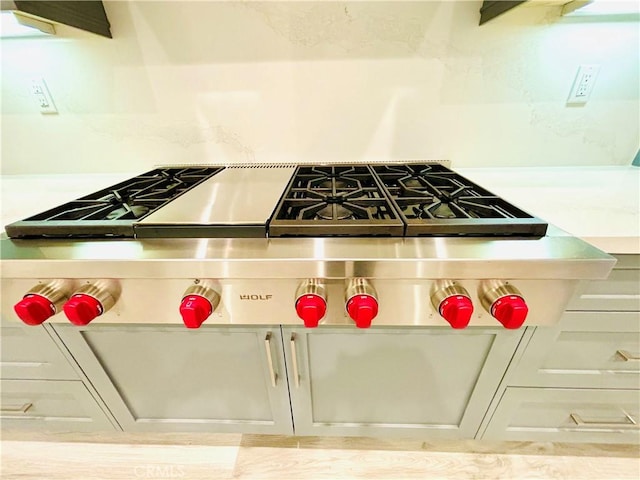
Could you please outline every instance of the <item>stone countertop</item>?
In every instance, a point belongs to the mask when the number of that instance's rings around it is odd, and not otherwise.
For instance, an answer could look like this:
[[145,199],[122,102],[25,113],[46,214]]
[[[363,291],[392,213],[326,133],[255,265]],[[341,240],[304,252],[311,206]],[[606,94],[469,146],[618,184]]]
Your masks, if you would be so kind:
[[[454,165],[454,170],[526,211],[573,235],[581,238],[608,253],[621,254],[640,254],[640,167],[567,167],[543,168],[529,167],[497,168],[471,168],[457,169]],[[2,226],[35,214],[57,205],[77,198],[131,177],[141,172],[113,174],[70,175],[7,175],[0,177],[2,192]]]
[[613,167],[575,167],[535,168],[531,167],[511,168],[489,168],[455,169],[461,174],[526,211],[609,253],[618,254],[640,254],[640,168],[631,166]]

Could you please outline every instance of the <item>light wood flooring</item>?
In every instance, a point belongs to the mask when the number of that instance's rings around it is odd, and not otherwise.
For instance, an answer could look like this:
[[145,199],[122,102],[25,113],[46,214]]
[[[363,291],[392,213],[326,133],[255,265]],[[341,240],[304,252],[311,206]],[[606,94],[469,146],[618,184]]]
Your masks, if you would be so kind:
[[257,435],[204,434],[41,434],[18,432],[3,432],[1,444],[0,478],[28,480],[205,479],[492,479],[640,479],[640,454],[638,445],[593,445],[509,442],[449,441],[429,442],[356,438],[292,437]]

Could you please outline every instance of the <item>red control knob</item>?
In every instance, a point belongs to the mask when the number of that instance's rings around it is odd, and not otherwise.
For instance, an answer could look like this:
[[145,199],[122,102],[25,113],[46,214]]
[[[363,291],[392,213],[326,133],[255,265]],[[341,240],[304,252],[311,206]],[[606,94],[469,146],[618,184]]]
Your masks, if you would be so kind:
[[318,326],[319,321],[323,318],[326,312],[326,301],[321,296],[314,294],[307,294],[300,297],[296,302],[295,308],[298,316],[303,320],[305,327],[313,328]]
[[65,314],[72,324],[79,326],[83,326],[88,324],[98,316],[103,313],[103,307],[100,301],[93,297],[82,293],[74,294],[64,305],[63,308]]
[[56,313],[55,305],[48,299],[40,295],[34,294],[27,294],[21,301],[14,305],[14,309],[18,317],[26,324],[32,326],[39,325]]
[[359,294],[350,298],[347,303],[347,311],[349,315],[354,321],[358,328],[366,328],[370,327],[372,321],[376,316],[378,312],[378,302],[373,296],[364,294]]
[[455,329],[463,329],[469,324],[474,308],[471,300],[469,297],[462,295],[454,295],[446,298],[439,304],[439,314]]
[[206,319],[210,316],[213,311],[213,308],[210,301],[204,297],[199,295],[187,295],[182,301],[179,309],[184,323],[187,328],[199,328]]
[[491,308],[491,313],[506,329],[516,329],[522,326],[528,313],[528,308],[523,298],[515,295],[508,295],[500,298],[494,302]]

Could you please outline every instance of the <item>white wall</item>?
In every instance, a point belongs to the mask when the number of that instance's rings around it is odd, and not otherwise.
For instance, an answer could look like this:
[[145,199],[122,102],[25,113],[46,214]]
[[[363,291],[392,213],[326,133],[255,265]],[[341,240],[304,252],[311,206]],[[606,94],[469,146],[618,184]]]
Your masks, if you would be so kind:
[[[624,21],[574,21],[559,17],[559,7],[539,6],[521,7],[478,27],[480,1],[410,2],[108,2],[104,4],[112,26],[113,40],[61,26],[57,37],[0,40],[2,59],[2,173],[137,172],[158,164],[179,163],[427,159],[448,158],[454,166],[629,165],[639,146],[639,22]],[[579,64],[599,64],[603,67],[588,105],[570,108],[565,103]],[[58,108],[58,115],[41,115],[29,95],[28,79],[44,76]]]

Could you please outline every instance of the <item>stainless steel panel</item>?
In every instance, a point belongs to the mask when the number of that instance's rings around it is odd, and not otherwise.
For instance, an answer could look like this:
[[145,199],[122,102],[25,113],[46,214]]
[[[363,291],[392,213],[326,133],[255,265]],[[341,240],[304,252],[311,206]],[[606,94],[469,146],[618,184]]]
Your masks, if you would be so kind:
[[295,166],[287,167],[255,169],[249,168],[233,168],[225,170],[186,193],[136,224],[141,226],[156,225],[248,225],[265,224],[271,215],[295,168]]
[[4,239],[0,241],[3,278],[41,278],[242,278],[246,279],[273,278],[342,278],[359,277],[389,279],[606,279],[616,260],[594,247],[576,238],[565,236],[548,236],[537,240],[511,240],[476,238],[370,238],[184,239],[61,241]]

